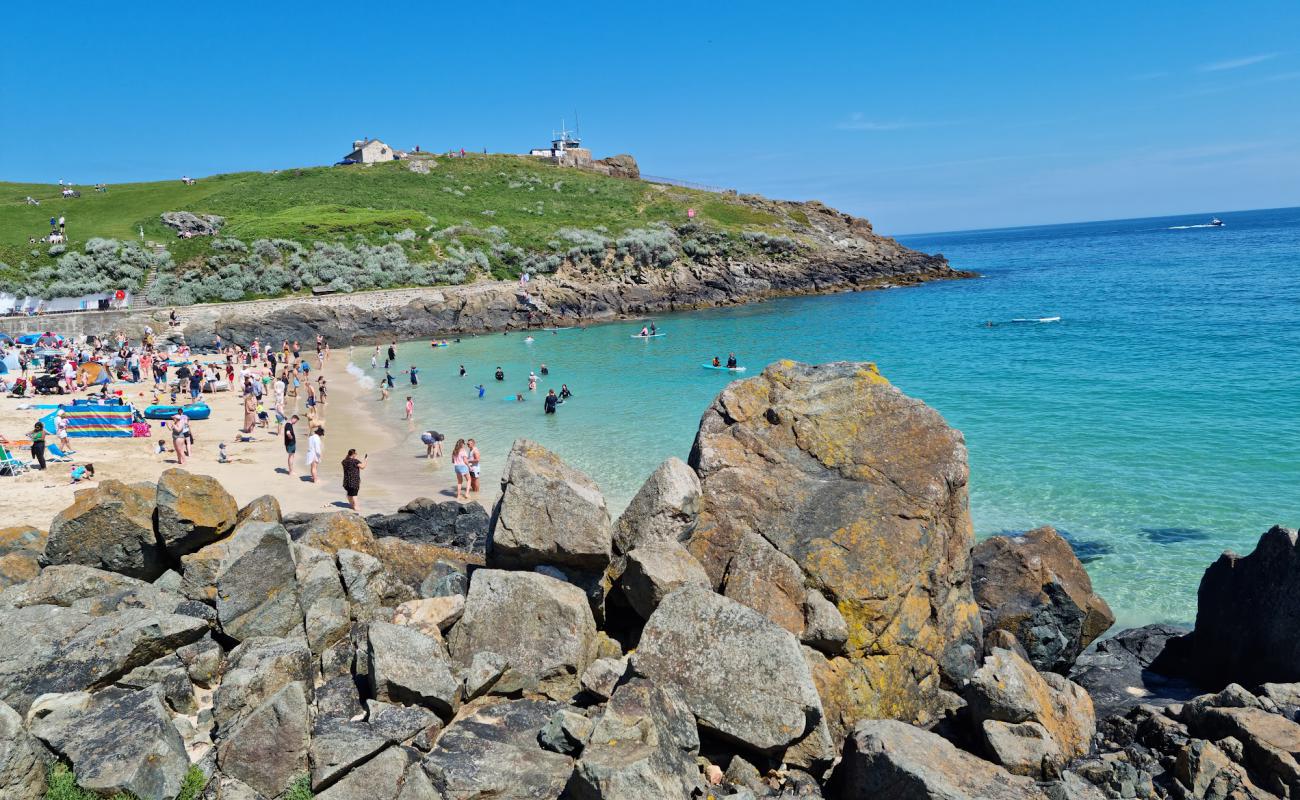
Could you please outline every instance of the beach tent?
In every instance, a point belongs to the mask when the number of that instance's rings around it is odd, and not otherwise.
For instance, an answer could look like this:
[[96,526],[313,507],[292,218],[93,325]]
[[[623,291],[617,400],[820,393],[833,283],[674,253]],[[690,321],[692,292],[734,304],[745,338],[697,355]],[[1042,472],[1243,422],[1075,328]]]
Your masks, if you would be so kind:
[[[69,438],[99,438],[103,437],[128,438],[133,437],[133,407],[127,404],[94,405],[85,403],[59,406],[67,421]],[[53,430],[53,414],[44,418],[47,430]]]
[[16,353],[10,352],[0,359],[0,374],[5,374],[11,372],[20,372],[21,368]]
[[84,362],[78,366],[78,379],[84,385],[93,385],[106,384],[111,382],[111,372],[103,365],[96,362]]

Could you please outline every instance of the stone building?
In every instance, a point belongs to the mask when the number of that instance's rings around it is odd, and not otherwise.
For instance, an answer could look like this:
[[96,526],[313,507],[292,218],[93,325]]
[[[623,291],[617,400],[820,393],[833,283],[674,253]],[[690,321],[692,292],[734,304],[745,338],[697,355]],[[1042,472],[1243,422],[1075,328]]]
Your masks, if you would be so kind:
[[393,160],[395,156],[393,149],[378,139],[364,139],[354,141],[352,151],[343,159],[357,163],[375,163]]

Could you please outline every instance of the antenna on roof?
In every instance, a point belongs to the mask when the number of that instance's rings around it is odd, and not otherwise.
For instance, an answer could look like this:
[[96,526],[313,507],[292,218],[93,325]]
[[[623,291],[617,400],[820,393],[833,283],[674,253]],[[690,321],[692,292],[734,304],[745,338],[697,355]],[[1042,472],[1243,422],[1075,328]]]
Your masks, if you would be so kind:
[[578,117],[578,113],[575,108],[575,139],[579,141],[581,140],[580,126],[580,122]]

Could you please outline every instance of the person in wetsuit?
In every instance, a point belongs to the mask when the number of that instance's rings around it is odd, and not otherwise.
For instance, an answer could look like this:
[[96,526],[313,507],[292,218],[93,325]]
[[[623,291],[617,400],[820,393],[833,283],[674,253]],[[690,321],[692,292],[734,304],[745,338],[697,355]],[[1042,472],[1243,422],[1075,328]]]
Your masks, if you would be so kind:
[[550,389],[544,401],[544,412],[547,414],[555,414],[559,399],[553,389]]
[[727,362],[726,366],[730,369],[737,367],[737,359],[734,353],[730,353]]
[[504,372],[502,368],[498,366],[495,372],[494,378],[498,381],[504,381]]
[[561,390],[559,396],[560,400],[565,400],[571,397],[572,393],[567,386],[567,384],[562,384]]

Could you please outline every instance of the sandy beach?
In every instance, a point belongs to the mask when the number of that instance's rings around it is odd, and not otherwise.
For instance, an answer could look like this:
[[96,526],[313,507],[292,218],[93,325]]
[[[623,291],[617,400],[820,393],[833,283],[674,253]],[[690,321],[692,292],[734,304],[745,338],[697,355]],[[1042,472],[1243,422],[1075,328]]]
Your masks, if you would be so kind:
[[[324,456],[317,483],[308,482],[305,458],[307,435],[305,396],[286,398],[286,413],[302,415],[297,431],[299,442],[293,477],[287,474],[285,450],[273,420],[269,428],[257,428],[250,442],[235,441],[243,417],[239,395],[229,392],[204,395],[213,412],[210,419],[191,423],[196,442],[184,469],[217,477],[242,505],[264,494],[274,494],[285,512],[316,512],[346,508],[340,463],[349,447],[371,456],[363,474],[359,504],[361,514],[392,512],[416,497],[454,499],[454,482],[449,460],[450,441],[443,459],[426,459],[413,423],[404,435],[395,436],[379,417],[390,413],[399,421],[403,413],[400,387],[382,404],[377,389],[364,388],[347,369],[348,353],[337,350],[323,369],[328,383],[328,401],[323,408]],[[177,466],[175,453],[156,454],[157,439],[166,437],[155,421],[156,434],[148,438],[73,438],[72,463],[49,462],[45,472],[32,469],[18,477],[0,477],[0,527],[25,524],[47,530],[54,515],[72,503],[74,492],[87,487],[88,482],[70,483],[70,464],[94,463],[97,476],[89,485],[109,478],[129,482],[156,480],[163,470]],[[20,439],[48,409],[21,408],[35,404],[51,405],[69,397],[55,395],[33,398],[0,397],[0,435],[11,440]],[[140,409],[152,402],[145,384],[114,383]],[[486,504],[492,503],[499,488],[494,481],[480,499]],[[218,442],[225,442],[229,463],[218,463]],[[29,460],[29,449],[20,446],[14,454]]]

